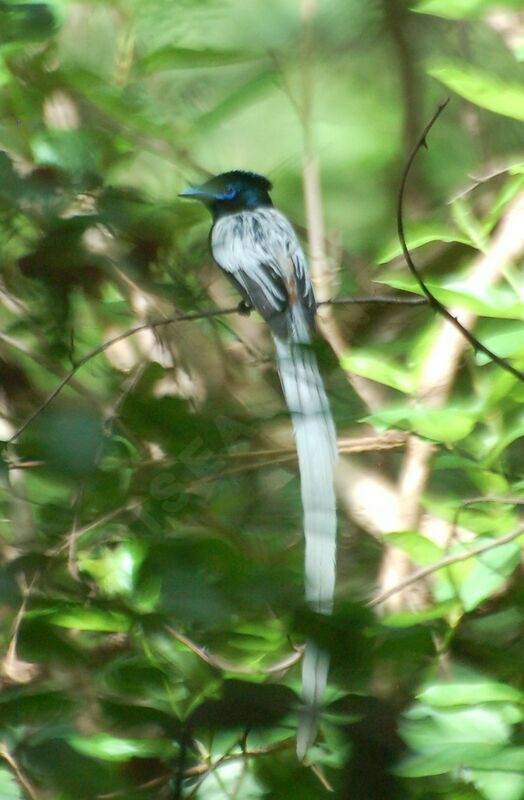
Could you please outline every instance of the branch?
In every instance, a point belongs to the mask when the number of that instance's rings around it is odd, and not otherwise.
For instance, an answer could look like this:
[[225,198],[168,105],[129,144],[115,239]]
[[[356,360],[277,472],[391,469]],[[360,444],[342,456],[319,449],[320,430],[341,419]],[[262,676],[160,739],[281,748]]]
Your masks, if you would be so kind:
[[423,146],[427,148],[426,137],[449,102],[449,97],[439,105],[439,106],[426,126],[411,152],[404,168],[400,185],[397,208],[397,229],[399,239],[407,265],[417,282],[432,308],[454,325],[473,347],[475,351],[481,351],[500,367],[511,374],[524,383],[524,373],[514,367],[487,347],[465,327],[458,320],[431,292],[426,286],[413,261],[406,243],[403,218],[403,208],[406,185],[412,165],[419,151]]
[[11,437],[7,440],[6,444],[11,444],[20,436],[33,421],[58,395],[71,380],[78,370],[95,357],[104,352],[113,345],[144,330],[156,328],[175,323],[228,315],[239,311],[239,306],[235,307],[191,314],[141,324],[129,329],[96,347],[81,358],[67,374],[40,406],[35,409]]
[[2,741],[0,741],[0,758],[3,758],[9,765],[15,774],[18,781],[22,786],[31,800],[39,800],[40,795],[36,789],[25,775],[18,762],[9,750],[6,744]]
[[288,669],[296,663],[302,658],[304,647],[297,647],[294,652],[286,656],[275,663],[265,668],[252,669],[227,661],[219,656],[213,655],[206,649],[196,644],[183,634],[167,624],[165,628],[176,640],[183,644],[207,664],[222,671],[253,676],[264,674],[268,675],[280,672]]
[[488,503],[497,503],[507,505],[524,505],[524,499],[514,496],[491,496],[480,496],[467,499],[462,502],[455,511],[452,523],[451,537],[455,536],[458,525],[460,514],[467,508],[472,505]]
[[431,574],[443,568],[459,562],[464,561],[510,542],[524,534],[524,524],[516,530],[495,540],[462,553],[446,556],[433,564],[419,569],[414,572],[395,586],[381,593],[368,603],[368,606],[372,608],[378,606],[390,597]]
[[[51,393],[47,397],[26,419],[4,444],[13,444],[29,426],[50,404],[60,393],[65,386],[69,384],[76,373],[91,360],[119,342],[145,330],[157,328],[172,324],[226,316],[238,313],[244,315],[252,310],[241,301],[237,306],[184,315],[143,323],[127,330],[103,343],[84,355],[64,377]],[[371,297],[351,298],[324,301],[318,305],[380,304],[415,305],[427,303],[423,298],[412,298],[372,296]]]

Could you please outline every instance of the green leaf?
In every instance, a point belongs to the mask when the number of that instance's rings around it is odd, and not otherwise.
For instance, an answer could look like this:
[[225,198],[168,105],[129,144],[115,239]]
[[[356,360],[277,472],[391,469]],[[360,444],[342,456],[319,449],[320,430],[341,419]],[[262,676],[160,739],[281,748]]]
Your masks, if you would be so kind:
[[364,349],[360,349],[343,356],[340,361],[342,367],[346,370],[394,388],[401,392],[409,394],[414,390],[413,382],[409,373],[404,366],[397,366],[379,354]]
[[14,776],[8,770],[3,767],[0,767],[0,797],[4,800],[24,800],[24,795]]
[[100,154],[95,137],[87,131],[77,130],[49,130],[36,133],[32,139],[32,149],[35,161],[41,165],[49,166],[79,174],[96,173],[100,167]]
[[418,777],[441,774],[461,767],[466,768],[484,763],[486,758],[496,757],[510,737],[511,728],[497,709],[476,706],[471,708],[447,710],[416,704],[405,713],[400,723],[400,732],[402,737],[416,754],[405,759],[395,771],[406,777]]
[[71,607],[51,614],[50,621],[57,626],[82,630],[116,632],[125,632],[129,630],[131,622],[123,613],[93,608],[86,608],[79,606],[77,607]]
[[[449,19],[458,20],[470,18],[480,17],[489,9],[498,4],[494,4],[493,0],[420,0],[412,9],[414,12],[437,16]],[[504,0],[503,6],[519,9],[522,7],[521,0]]]
[[485,465],[489,467],[504,451],[508,447],[514,442],[524,437],[524,413],[515,418],[505,434],[501,436],[498,439],[495,445],[489,452],[487,456],[484,460]]
[[460,681],[452,680],[448,683],[444,682],[427,687],[417,694],[417,698],[425,704],[435,707],[449,707],[459,705],[476,705],[489,702],[498,703],[524,703],[524,692],[508,685],[491,680],[481,675],[472,674],[469,679],[465,679]]
[[[427,244],[434,242],[443,242],[447,243],[454,242],[465,244],[473,247],[474,243],[466,234],[452,227],[438,224],[427,224],[418,226],[407,234],[406,239],[409,251],[414,250]],[[377,263],[382,265],[403,254],[402,245],[396,240],[388,245],[378,254]]]
[[107,761],[121,762],[134,758],[171,758],[176,755],[177,749],[173,743],[164,740],[156,739],[121,738],[101,733],[91,736],[68,736],[68,743],[76,750],[85,755]]
[[115,548],[105,548],[97,558],[90,558],[80,555],[78,561],[79,569],[89,574],[95,579],[102,590],[110,596],[121,594],[127,595],[133,592],[138,572],[147,554],[147,548],[144,542],[136,540],[128,540],[120,544]]
[[505,749],[493,756],[488,755],[471,771],[472,781],[487,800],[521,800],[524,794],[524,748],[520,747],[505,748]]
[[393,544],[406,552],[415,563],[419,565],[425,565],[433,563],[439,560],[442,555],[442,550],[426,537],[417,532],[411,531],[403,531],[399,532],[393,532],[385,534],[385,542]]
[[394,773],[402,777],[413,778],[418,778],[435,775],[441,775],[457,769],[467,767],[471,761],[480,761],[487,756],[500,752],[501,748],[495,748],[489,744],[463,744],[459,742],[454,744],[444,744],[432,751],[418,755],[411,755],[402,760],[398,766],[393,769]]
[[[512,772],[506,769],[502,768],[490,770],[483,766],[482,767],[471,771],[471,778],[473,783],[487,800],[522,800],[524,793],[524,777],[522,768],[518,771]],[[494,761],[500,758],[502,762],[507,751],[502,751]]]
[[489,73],[459,62],[438,64],[428,69],[430,75],[467,100],[485,109],[524,122],[524,89],[523,84],[506,82],[501,80]]
[[435,603],[427,609],[420,611],[402,611],[389,614],[383,618],[382,622],[385,626],[395,628],[404,628],[422,624],[426,622],[438,619],[448,618],[454,612],[460,609],[456,601],[452,599],[441,603]]
[[[508,286],[499,286],[481,287],[477,285],[472,285],[467,276],[453,279],[444,285],[440,285],[430,281],[424,281],[427,287],[435,297],[447,307],[468,310],[478,315],[497,318],[522,320],[524,316],[524,301],[516,297],[514,291]],[[375,279],[377,283],[383,283],[394,288],[422,295],[422,290],[418,284],[411,276],[394,274]]]
[[[466,578],[458,587],[459,593],[464,605],[465,610],[470,611],[477,607],[480,603],[502,587],[508,578],[520,563],[520,546],[515,542],[509,542],[486,552],[475,558],[473,568]],[[478,544],[491,541],[479,539]]]
[[373,425],[379,430],[386,430],[392,428],[398,428],[411,430],[423,437],[436,441],[451,443],[465,438],[473,429],[476,423],[476,415],[473,411],[451,406],[440,409],[430,409],[418,407],[401,406],[382,410],[365,418],[366,421]]
[[[504,322],[504,328],[493,333],[483,332],[481,337],[482,343],[499,356],[504,358],[523,353],[524,329],[524,323],[513,322]],[[488,356],[481,352],[476,355],[476,360],[479,365],[491,362]]]
[[154,52],[140,61],[139,66],[143,72],[148,73],[164,70],[206,68],[234,64],[256,59],[257,55],[237,50],[216,50],[211,48],[201,49],[186,48],[169,45]]

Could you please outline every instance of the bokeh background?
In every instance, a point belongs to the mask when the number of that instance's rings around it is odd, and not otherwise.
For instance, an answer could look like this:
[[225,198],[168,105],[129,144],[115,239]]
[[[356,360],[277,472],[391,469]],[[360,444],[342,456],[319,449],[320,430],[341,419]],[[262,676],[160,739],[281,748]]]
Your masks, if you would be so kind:
[[[409,174],[404,207],[408,245],[429,287],[488,347],[523,370],[524,144],[524,6],[521,0],[122,0],[112,2],[0,2],[0,436],[3,440],[0,500],[0,637],[2,644],[0,711],[0,797],[4,800],[295,798],[518,800],[524,798],[522,533],[524,392],[521,380],[472,350],[456,331],[428,308],[400,253],[395,212],[406,158],[440,102],[451,97]],[[274,201],[293,221],[309,255],[317,299],[349,301],[321,308],[318,351],[339,433],[339,572],[335,615],[319,619],[303,605],[301,507],[293,441],[266,327],[256,315],[205,315],[237,306],[238,298],[209,259],[207,212],[176,197],[187,185],[233,168],[258,171],[274,181]],[[295,743],[302,645],[312,635],[332,654],[331,679],[319,739],[304,765],[296,762]]]

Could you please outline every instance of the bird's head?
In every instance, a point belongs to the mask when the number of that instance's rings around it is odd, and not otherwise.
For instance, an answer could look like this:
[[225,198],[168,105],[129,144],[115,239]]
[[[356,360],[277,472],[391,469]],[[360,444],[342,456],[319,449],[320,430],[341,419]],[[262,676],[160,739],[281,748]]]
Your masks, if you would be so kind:
[[200,186],[191,187],[180,194],[181,197],[200,201],[209,208],[214,218],[248,209],[253,209],[265,206],[273,206],[269,193],[272,186],[268,179],[260,175],[250,172],[234,170],[219,175],[210,179]]

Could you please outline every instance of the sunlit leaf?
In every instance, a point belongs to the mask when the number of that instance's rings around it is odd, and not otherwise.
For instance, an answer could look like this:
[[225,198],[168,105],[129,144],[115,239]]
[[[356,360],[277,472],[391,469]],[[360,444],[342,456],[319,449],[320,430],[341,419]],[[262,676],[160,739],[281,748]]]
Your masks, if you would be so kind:
[[491,680],[481,675],[472,675],[460,682],[454,681],[437,683],[429,686],[422,690],[417,696],[420,701],[435,707],[452,707],[458,705],[475,705],[483,703],[524,703],[524,693],[511,686]]
[[146,556],[147,550],[145,543],[135,540],[129,540],[121,543],[114,549],[105,549],[98,558],[79,557],[79,568],[88,573],[96,580],[102,590],[109,595],[128,594],[133,591],[138,571]]
[[130,628],[130,620],[123,614],[115,611],[92,608],[79,607],[70,607],[53,613],[50,617],[50,622],[61,627],[90,631],[126,632]]
[[108,734],[96,734],[92,736],[71,736],[67,738],[73,748],[85,755],[110,761],[127,761],[133,758],[172,758],[177,752],[176,746],[171,742],[159,739],[145,739],[116,737]]
[[524,122],[524,88],[518,82],[504,81],[497,78],[489,73],[462,63],[445,63],[432,66],[427,70],[430,75],[467,100],[487,110],[519,120]]
[[487,800],[520,800],[524,792],[524,748],[513,747],[505,749],[494,757],[487,756],[477,769],[472,769],[471,775],[473,783]]
[[442,557],[442,553],[441,549],[426,537],[414,531],[399,531],[385,534],[385,540],[393,544],[406,552],[415,563],[421,565],[425,565],[433,563],[437,561]]
[[[413,7],[414,11],[425,14],[429,14],[453,20],[459,20],[481,16],[494,5],[493,0],[419,0]],[[521,9],[521,0],[504,0],[504,7],[513,7],[517,9]]]
[[468,766],[470,762],[480,762],[488,756],[501,752],[501,747],[496,748],[492,745],[483,743],[460,744],[462,743],[448,744],[443,744],[439,747],[418,755],[410,755],[403,759],[394,770],[397,775],[410,778],[418,778],[435,775],[440,775]]
[[342,356],[340,365],[346,370],[386,385],[408,394],[412,392],[414,388],[413,382],[409,373],[403,366],[396,366],[391,360],[373,352],[361,349]]
[[[475,557],[473,569],[458,588],[466,610],[471,611],[484,600],[489,597],[502,586],[520,563],[520,546],[515,542],[509,542]],[[482,540],[478,540],[478,545],[483,544]]]
[[148,55],[140,60],[140,69],[146,72],[154,72],[162,70],[181,69],[192,69],[204,67],[214,67],[247,61],[257,58],[255,54],[233,50],[215,50],[210,48],[201,50],[179,47],[170,45]]
[[[524,301],[516,297],[514,292],[507,286],[499,286],[481,287],[472,283],[466,279],[456,278],[445,286],[436,284],[431,281],[424,281],[427,287],[435,297],[447,307],[467,310],[483,316],[498,318],[521,320],[524,314]],[[419,285],[410,275],[390,275],[381,278],[376,281],[396,288],[422,295],[423,293]]]
[[13,774],[9,772],[6,768],[0,766],[0,797],[4,800],[24,800],[24,796],[22,788],[17,782]]
[[[488,332],[482,334],[482,342],[491,350],[501,357],[506,358],[517,354],[519,355],[524,354],[523,341],[524,343],[524,324],[507,322],[497,331],[492,333]],[[490,359],[483,353],[479,352],[477,356],[477,363],[482,364],[489,363]]]
[[379,411],[365,418],[369,422],[380,430],[386,430],[392,428],[398,428],[412,430],[422,436],[436,441],[453,442],[465,438],[473,429],[476,423],[476,413],[470,410],[457,408],[430,409],[417,406],[399,406]]
[[[415,230],[409,232],[406,236],[407,248],[411,251],[430,243],[437,242],[451,243],[452,242],[460,243],[474,247],[474,244],[468,236],[463,232],[457,229],[442,225],[431,225],[428,224],[416,226]],[[384,264],[402,255],[403,249],[397,238],[393,243],[389,245],[380,252],[376,259],[378,264]]]

